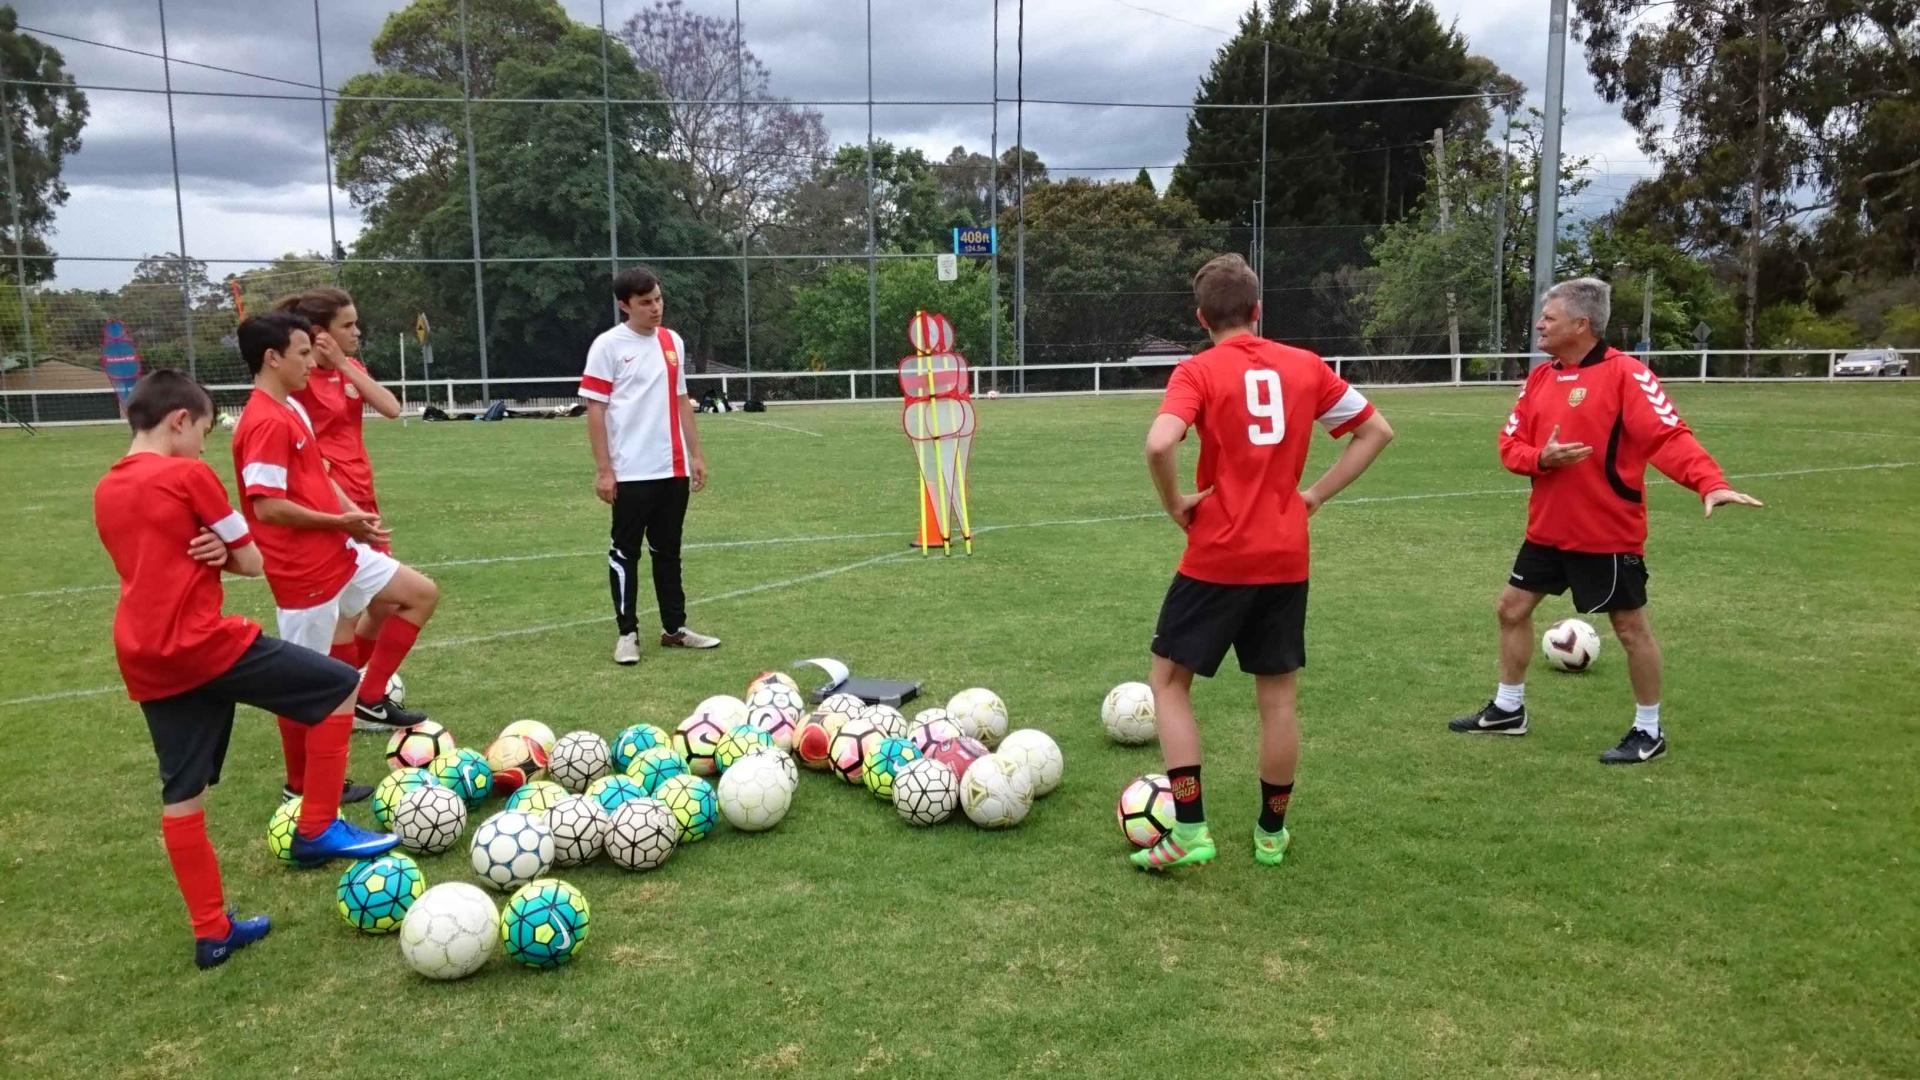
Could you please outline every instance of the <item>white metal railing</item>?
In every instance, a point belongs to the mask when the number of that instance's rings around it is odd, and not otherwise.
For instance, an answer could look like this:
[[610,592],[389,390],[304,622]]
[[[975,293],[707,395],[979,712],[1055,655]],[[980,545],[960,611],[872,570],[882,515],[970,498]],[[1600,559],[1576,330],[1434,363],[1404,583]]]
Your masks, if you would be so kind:
[[[1833,371],[1840,357],[1855,350],[1714,350],[1657,350],[1634,355],[1668,371],[1661,376],[1668,381],[1783,383],[1839,380]],[[759,382],[768,405],[819,404],[886,401],[898,402],[896,367],[818,371],[779,371],[688,374],[689,389],[697,399],[714,389],[730,401],[745,383]],[[1148,385],[1126,385],[1141,381],[1133,374],[1176,366],[1184,356],[1126,362],[987,366],[971,368],[976,394],[1035,397],[1160,392],[1164,380],[1146,379]],[[578,375],[554,376],[395,380],[385,384],[402,397],[404,412],[415,415],[430,403],[451,412],[476,410],[501,397],[520,405],[555,406],[575,402]],[[1516,384],[1516,380],[1498,378],[1502,365],[1484,377],[1468,377],[1468,366],[1491,361],[1526,361],[1533,353],[1480,353],[1476,354],[1392,354],[1325,357],[1337,372],[1364,386],[1433,388]],[[74,389],[0,389],[0,403],[21,420],[50,425],[118,422],[110,388],[95,387]],[[1824,358],[1825,375],[1712,375],[1710,367],[1762,357]],[[1390,382],[1373,381],[1353,368],[1380,363],[1411,364],[1434,372],[1435,378]],[[1085,372],[1085,386],[1066,388],[1027,386],[1034,374]],[[229,398],[250,392],[251,383],[218,383],[207,386],[218,397]],[[1675,374],[1665,358],[1697,360],[1686,375]],[[1920,365],[1920,349],[1888,350],[1906,359],[1910,369]],[[75,399],[98,402],[86,411],[104,415],[75,417]],[[801,380],[814,380],[793,395],[781,391]],[[821,388],[844,384],[845,393],[821,394]],[[553,393],[526,393],[528,388],[552,389]],[[38,410],[44,419],[27,415]]]

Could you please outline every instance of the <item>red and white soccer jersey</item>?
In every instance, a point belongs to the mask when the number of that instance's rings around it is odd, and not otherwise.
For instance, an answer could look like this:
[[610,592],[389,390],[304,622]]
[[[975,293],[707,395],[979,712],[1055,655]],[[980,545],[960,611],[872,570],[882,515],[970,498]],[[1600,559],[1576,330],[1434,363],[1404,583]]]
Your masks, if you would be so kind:
[[[1716,462],[1694,436],[1652,372],[1636,358],[1599,344],[1578,365],[1543,364],[1532,371],[1498,440],[1501,461],[1510,471],[1532,478],[1526,540],[1564,550],[1596,554],[1643,554],[1647,530],[1644,474],[1648,464],[1701,496],[1729,486]],[[1561,443],[1585,443],[1593,448],[1592,455],[1578,463],[1544,471],[1538,467],[1539,452],[1557,426]]]
[[617,481],[641,481],[689,476],[688,461],[679,401],[688,392],[683,366],[684,342],[676,333],[663,327],[648,336],[637,332],[623,323],[599,335],[591,345],[578,393],[582,398],[605,403],[609,452]]
[[1347,434],[1373,414],[1373,406],[1315,354],[1248,334],[1230,338],[1181,363],[1170,379],[1160,410],[1198,428],[1202,442],[1194,490],[1214,489],[1195,509],[1180,574],[1215,584],[1273,584],[1306,581],[1309,570],[1307,511],[1298,489],[1308,450],[1311,427],[1316,421],[1337,438]]
[[303,609],[322,604],[340,592],[356,571],[356,557],[343,530],[299,529],[259,522],[251,501],[257,497],[280,497],[324,514],[339,514],[343,509],[328,476],[311,422],[297,401],[282,402],[257,388],[249,399],[233,436],[233,455],[245,518],[261,549],[267,581],[278,608]]
[[[312,424],[323,458],[330,468],[330,475],[346,495],[362,510],[375,513],[376,505],[372,466],[363,442],[364,404],[358,390],[340,371],[315,368],[306,387],[292,396],[305,410]],[[348,358],[348,362],[364,371],[365,367],[358,359]]]
[[242,617],[222,614],[224,592],[219,570],[191,559],[187,548],[205,527],[233,548],[253,542],[243,515],[233,509],[215,472],[201,460],[138,452],[119,460],[94,489],[95,526],[122,583],[114,621],[115,654],[129,695],[134,701],[152,701],[189,691],[228,671],[260,634],[261,627]]

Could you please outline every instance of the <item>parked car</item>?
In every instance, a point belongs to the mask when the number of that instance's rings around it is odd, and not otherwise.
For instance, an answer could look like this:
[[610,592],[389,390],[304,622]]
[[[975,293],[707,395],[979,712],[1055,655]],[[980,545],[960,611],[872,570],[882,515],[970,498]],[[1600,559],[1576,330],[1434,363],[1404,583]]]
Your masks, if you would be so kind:
[[1908,360],[1896,351],[1889,348],[1850,351],[1836,362],[1833,373],[1837,376],[1906,376],[1908,372]]

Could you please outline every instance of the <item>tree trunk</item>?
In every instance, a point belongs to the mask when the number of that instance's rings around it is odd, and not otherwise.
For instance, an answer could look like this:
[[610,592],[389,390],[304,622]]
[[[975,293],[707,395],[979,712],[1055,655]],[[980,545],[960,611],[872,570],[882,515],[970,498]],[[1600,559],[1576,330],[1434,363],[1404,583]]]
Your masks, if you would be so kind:
[[[1755,348],[1761,246],[1764,238],[1763,192],[1766,165],[1768,108],[1768,64],[1770,0],[1763,0],[1759,5],[1758,41],[1759,46],[1755,125],[1749,200],[1749,245],[1745,283],[1746,305],[1744,325],[1744,343],[1747,350]],[[1744,362],[1751,366],[1751,356]]]

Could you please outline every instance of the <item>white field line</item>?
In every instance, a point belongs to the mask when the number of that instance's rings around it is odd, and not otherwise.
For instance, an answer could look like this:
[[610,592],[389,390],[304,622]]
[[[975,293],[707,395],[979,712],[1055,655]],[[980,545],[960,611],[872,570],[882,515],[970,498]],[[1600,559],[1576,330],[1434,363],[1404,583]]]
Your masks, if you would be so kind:
[[767,427],[805,435],[816,438],[825,438],[822,433],[769,421],[757,420],[736,417],[721,421],[723,423],[739,423]]
[[[789,579],[767,582],[689,601],[689,607],[790,587],[911,555],[912,548]],[[605,622],[608,617],[603,614],[591,617],[537,625],[468,637],[425,641],[418,648],[431,649],[482,643]],[[1440,499],[1526,494],[1529,488],[1518,487],[1435,493],[1421,493],[1339,499],[1329,506],[1379,504]],[[1782,478],[1834,473],[1897,469],[1920,466],[1920,460],[1867,464],[1729,474],[1728,480]],[[1017,529],[1110,524],[1160,518],[1159,511],[1097,518],[1068,519],[981,527],[976,533]],[[118,685],[89,689],[71,690],[0,700],[0,708],[114,693],[122,688]],[[893,538],[910,536],[906,533],[856,534],[862,538]],[[548,556],[522,556],[491,561],[513,561]],[[822,538],[782,538],[795,542]],[[1668,484],[1672,482],[1657,478],[1649,483]],[[856,533],[832,538],[849,540]],[[658,608],[651,608],[638,614],[650,614]]]

